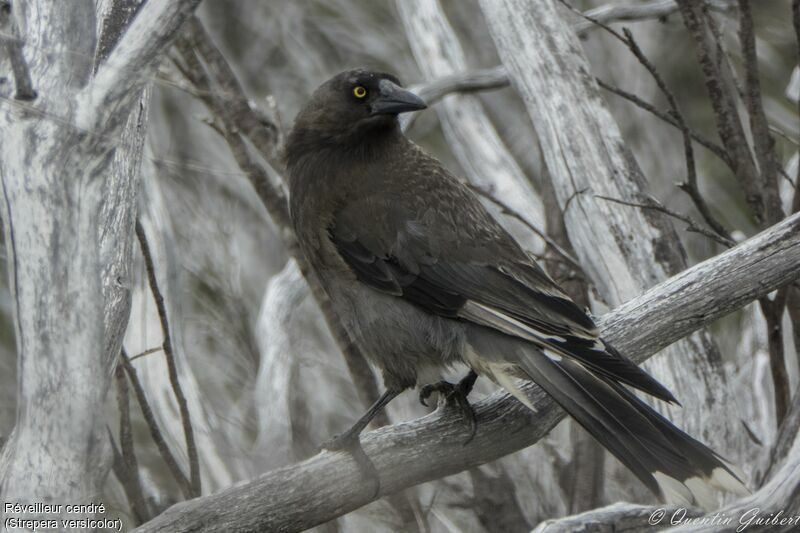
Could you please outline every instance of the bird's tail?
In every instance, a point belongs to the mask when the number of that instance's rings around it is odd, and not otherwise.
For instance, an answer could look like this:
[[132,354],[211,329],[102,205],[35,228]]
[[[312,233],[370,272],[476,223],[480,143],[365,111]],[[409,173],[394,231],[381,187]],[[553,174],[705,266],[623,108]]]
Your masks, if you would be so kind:
[[709,448],[680,430],[623,386],[608,378],[595,374],[579,362],[552,352],[525,347],[524,354],[517,363],[520,369],[547,392],[575,419],[655,493],[670,503],[689,505],[696,504],[708,509],[717,507],[712,487],[744,495],[750,493],[734,468]]

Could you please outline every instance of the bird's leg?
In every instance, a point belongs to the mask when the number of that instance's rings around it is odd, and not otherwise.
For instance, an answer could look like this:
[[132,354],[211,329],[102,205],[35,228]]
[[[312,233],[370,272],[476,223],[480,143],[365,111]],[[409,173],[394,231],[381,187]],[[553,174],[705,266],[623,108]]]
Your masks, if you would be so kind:
[[360,442],[359,437],[361,433],[373,418],[392,400],[401,392],[399,390],[387,389],[382,395],[368,410],[362,417],[357,420],[353,426],[343,433],[336,436],[322,444],[321,448],[326,449],[331,451],[346,450],[356,447],[360,447]]
[[422,404],[427,406],[426,401],[433,392],[439,392],[444,398],[447,405],[451,405],[457,407],[462,413],[468,425],[470,433],[464,444],[469,443],[473,438],[477,430],[477,419],[474,410],[468,400],[468,396],[471,391],[478,376],[472,369],[468,374],[455,385],[443,380],[434,384],[429,384],[422,387],[419,392],[419,399]]
[[343,433],[335,436],[322,444],[319,448],[331,451],[348,451],[356,461],[362,471],[375,482],[374,496],[380,491],[380,480],[376,468],[361,446],[360,435],[372,419],[393,399],[402,391],[388,388],[382,395],[353,426]]

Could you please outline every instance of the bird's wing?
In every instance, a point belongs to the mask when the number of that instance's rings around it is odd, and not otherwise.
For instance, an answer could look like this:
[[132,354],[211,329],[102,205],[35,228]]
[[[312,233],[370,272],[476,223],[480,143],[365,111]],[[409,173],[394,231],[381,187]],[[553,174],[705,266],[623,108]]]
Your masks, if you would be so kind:
[[[449,184],[444,193],[428,187],[426,200],[407,194],[369,196],[355,200],[337,215],[327,233],[341,257],[360,281],[375,289],[404,299],[433,314],[472,322],[530,342],[579,361],[601,375],[625,383],[666,401],[676,401],[671,393],[653,378],[602,340],[592,319],[571,300],[489,215],[469,191],[453,190],[455,184]],[[431,210],[427,205],[451,205],[457,201],[458,209]],[[430,200],[437,195],[447,194],[447,204]]]

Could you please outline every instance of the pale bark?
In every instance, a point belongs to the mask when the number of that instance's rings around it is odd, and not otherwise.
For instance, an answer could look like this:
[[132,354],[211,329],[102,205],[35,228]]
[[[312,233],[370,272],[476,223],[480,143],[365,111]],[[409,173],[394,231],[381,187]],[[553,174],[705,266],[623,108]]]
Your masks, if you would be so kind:
[[[539,139],[544,160],[552,178],[558,200],[563,210],[569,237],[585,271],[597,287],[600,297],[610,306],[616,306],[686,267],[685,253],[670,221],[662,214],[609,202],[597,196],[636,202],[646,191],[645,181],[599,91],[576,34],[563,20],[556,0],[538,2],[535,10],[524,0],[482,0],[481,4],[501,58],[526,105]],[[744,456],[747,443],[742,437],[732,396],[716,346],[708,333],[701,330],[672,346],[648,366],[649,371],[668,387],[686,407],[682,410],[658,406],[690,433],[710,443],[716,449],[736,461]]]
[[[491,194],[523,217],[526,222],[540,229],[544,229],[544,208],[540,198],[489,119],[478,96],[454,93],[435,107],[446,139],[471,184]],[[464,52],[455,33],[437,0],[398,0],[396,4],[407,33],[410,46],[425,79],[434,79],[468,70]],[[499,218],[526,248],[538,253],[543,251],[541,239],[514,221],[500,215]],[[496,209],[495,205],[489,205],[490,209]]]
[[103,63],[94,79],[92,58],[96,50],[95,2],[88,0],[66,2],[14,2],[12,16],[24,39],[22,46],[37,99],[22,105],[6,99],[0,109],[0,175],[3,185],[2,212],[15,312],[15,329],[18,359],[18,394],[16,426],[0,458],[0,491],[3,501],[25,503],[57,503],[88,502],[99,493],[108,470],[108,443],[101,415],[115,353],[119,347],[129,308],[128,268],[138,165],[141,154],[145,107],[139,106],[145,81],[162,47],[167,45],[184,16],[198,1],[150,1],[142,12],[148,25],[138,22],[126,31],[109,57],[115,67]]
[[[603,335],[638,362],[712,321],[797,278],[800,259],[800,215],[795,215],[733,249],[671,278],[599,319]],[[360,507],[376,498],[351,457],[342,453],[323,452],[301,463],[279,469],[213,495],[177,504],[158,517],[140,527],[137,531],[299,531],[327,521]],[[478,431],[469,445],[463,446],[466,430],[459,412],[440,411],[417,420],[379,429],[363,435],[362,445],[378,469],[384,495],[427,481],[440,478],[495,459],[532,444],[543,436],[565,415],[537,386],[531,385],[525,387],[538,412],[533,413],[504,393],[496,393],[476,404]]]

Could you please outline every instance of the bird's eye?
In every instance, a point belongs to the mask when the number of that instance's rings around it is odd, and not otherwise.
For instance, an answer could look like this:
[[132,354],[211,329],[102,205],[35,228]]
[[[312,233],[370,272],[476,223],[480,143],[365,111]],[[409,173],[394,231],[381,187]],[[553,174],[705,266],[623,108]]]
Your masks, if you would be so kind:
[[360,86],[355,86],[353,90],[353,93],[355,97],[360,99],[364,98],[367,94],[367,90],[362,86],[358,85]]

